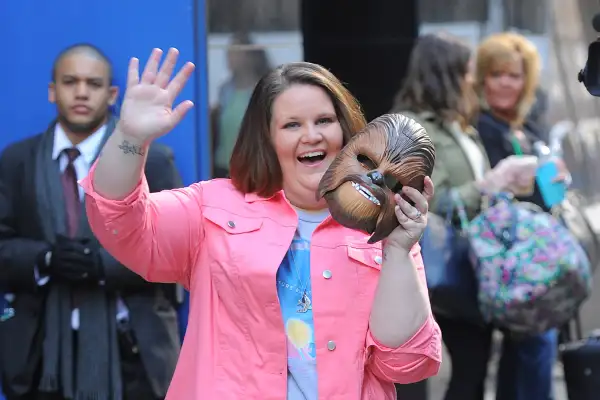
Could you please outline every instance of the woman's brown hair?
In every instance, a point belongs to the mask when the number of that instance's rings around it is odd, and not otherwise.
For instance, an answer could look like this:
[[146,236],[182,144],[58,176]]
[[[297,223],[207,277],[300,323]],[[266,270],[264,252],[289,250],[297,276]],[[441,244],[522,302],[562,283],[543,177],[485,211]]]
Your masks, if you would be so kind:
[[476,70],[476,83],[475,88],[480,98],[482,107],[486,108],[488,107],[484,97],[484,92],[485,78],[491,73],[502,69],[506,63],[514,60],[516,55],[522,60],[524,73],[525,84],[519,101],[517,105],[517,114],[515,120],[510,122],[514,125],[520,125],[528,114],[536,100],[536,89],[538,88],[541,65],[539,54],[535,46],[523,36],[517,33],[511,32],[505,32],[492,35],[485,39],[479,46],[477,51]]
[[403,84],[396,97],[393,108],[393,112],[411,111],[417,113],[429,111],[447,121],[457,121],[464,125],[468,124],[477,108],[477,100],[472,87],[464,80],[470,68],[471,50],[469,46],[454,36],[444,33],[437,33],[424,35],[418,39],[410,57],[407,73]]
[[311,85],[322,88],[330,97],[342,129],[345,143],[367,124],[359,104],[353,96],[334,75],[322,66],[306,62],[297,62],[282,65],[272,70],[260,79],[253,92],[241,124],[239,135],[234,147],[230,162],[230,175],[234,186],[243,193],[256,193],[263,197],[269,197],[282,188],[282,174],[279,162],[273,145],[270,131],[273,105],[279,95],[293,85]]

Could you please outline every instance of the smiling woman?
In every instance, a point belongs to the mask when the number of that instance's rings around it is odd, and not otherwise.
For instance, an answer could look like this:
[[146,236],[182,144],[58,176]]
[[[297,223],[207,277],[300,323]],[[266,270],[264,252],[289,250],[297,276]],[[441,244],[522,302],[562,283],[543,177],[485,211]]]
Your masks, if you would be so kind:
[[289,201],[295,206],[306,210],[327,208],[323,202],[316,200],[315,195],[322,175],[341,149],[344,141],[343,133],[341,125],[337,118],[333,103],[325,90],[317,86],[302,84],[295,84],[283,92],[276,100],[273,105],[273,116],[271,124],[271,134],[273,146],[281,169],[283,181],[283,188]]
[[[289,63],[274,69],[260,80],[253,94],[240,130],[239,138],[232,153],[230,168],[232,183],[242,192],[255,192],[267,198],[279,190],[284,189],[287,197],[293,205],[305,209],[325,209],[325,203],[316,201],[315,196],[320,178],[339,151],[355,132],[359,131],[367,124],[357,102],[329,71],[319,65],[308,63]],[[268,110],[268,119],[264,119],[264,110]],[[260,140],[256,140],[256,135],[260,135]]]
[[179,362],[185,367],[177,369],[167,398],[204,398],[230,400],[242,398],[366,400],[395,398],[394,382],[405,383],[420,381],[438,372],[441,360],[441,336],[430,309],[418,240],[427,223],[428,200],[433,196],[433,183],[421,173],[422,192],[407,185],[400,191],[414,206],[396,194],[389,201],[397,226],[384,243],[369,243],[366,234],[343,226],[330,217],[326,202],[315,194],[325,171],[354,134],[366,126],[357,101],[332,74],[323,67],[308,63],[286,64],[268,73],[259,81],[252,94],[231,159],[231,178],[197,183],[183,189],[149,194],[143,173],[144,155],[124,151],[121,145],[125,142],[145,148],[150,141],[171,129],[191,106],[187,101],[172,109],[172,104],[193,69],[189,63],[170,81],[178,52],[171,50],[159,71],[160,51],[155,50],[140,79],[133,59],[120,125],[105,147],[97,165],[82,183],[88,196],[86,204],[91,227],[110,253],[148,281],[179,282],[191,290],[189,326]]
[[[535,142],[539,145],[546,132],[532,118],[531,109],[536,99],[536,91],[540,80],[541,60],[536,46],[524,36],[515,32],[504,32],[491,35],[480,43],[477,51],[476,66],[476,89],[483,107],[477,119],[477,128],[491,166],[498,166],[511,157],[534,154]],[[556,358],[557,338],[557,329],[551,329],[543,333],[529,336],[526,340],[514,339],[513,335],[504,335],[503,350],[497,380],[497,399],[520,400],[530,398],[552,398],[553,366]],[[549,211],[544,201],[538,184],[531,179],[530,184],[515,192],[515,200],[534,204]],[[568,174],[564,162],[556,156],[557,168],[562,174],[556,179],[564,179]],[[482,360],[483,365],[487,365],[487,358]],[[514,371],[520,371],[516,379]],[[472,339],[468,345],[472,347]]]

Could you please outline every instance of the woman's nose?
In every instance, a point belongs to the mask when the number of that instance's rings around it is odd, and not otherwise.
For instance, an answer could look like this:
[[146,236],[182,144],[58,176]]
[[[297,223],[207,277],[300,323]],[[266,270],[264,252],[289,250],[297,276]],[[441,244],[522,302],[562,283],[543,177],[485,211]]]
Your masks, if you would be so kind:
[[308,143],[313,143],[318,142],[322,140],[322,135],[319,130],[318,127],[313,125],[314,126],[309,126],[304,135],[304,141]]
[[500,80],[500,85],[503,87],[510,86],[512,82],[511,78],[507,76],[503,76]]
[[380,186],[383,186],[384,182],[384,178],[382,174],[378,170],[374,170],[367,173],[368,178],[369,177],[373,184]]

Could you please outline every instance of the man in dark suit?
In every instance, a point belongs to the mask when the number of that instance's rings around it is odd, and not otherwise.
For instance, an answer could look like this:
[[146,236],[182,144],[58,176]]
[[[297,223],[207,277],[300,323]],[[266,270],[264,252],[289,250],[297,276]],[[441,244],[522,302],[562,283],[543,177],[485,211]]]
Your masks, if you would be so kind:
[[[90,230],[83,205],[84,194],[76,182],[87,174],[115,125],[115,119],[108,110],[117,100],[118,89],[112,85],[112,67],[104,54],[92,45],[80,44],[64,50],[56,59],[49,88],[49,100],[57,106],[57,118],[45,132],[10,145],[0,156],[0,291],[7,294],[15,314],[0,322],[0,366],[3,390],[8,400],[152,400],[164,398],[179,354],[179,338],[176,313],[172,299],[173,286],[148,283],[121,265],[102,248]],[[145,172],[151,192],[182,186],[181,180],[175,167],[171,150],[164,146],[156,145],[150,148]]]

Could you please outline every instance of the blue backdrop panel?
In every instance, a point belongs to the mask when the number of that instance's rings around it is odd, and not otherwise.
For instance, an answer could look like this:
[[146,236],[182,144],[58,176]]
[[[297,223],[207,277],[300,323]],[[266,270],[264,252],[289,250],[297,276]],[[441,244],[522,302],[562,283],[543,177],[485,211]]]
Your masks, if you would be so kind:
[[[177,47],[181,53],[178,69],[186,61],[194,62],[197,68],[192,80],[185,88],[178,101],[190,98],[197,105],[175,130],[159,140],[174,148],[178,167],[186,185],[209,176],[210,159],[207,129],[208,113],[206,63],[205,7],[204,0],[181,0],[166,3],[160,0],[82,0],[29,1],[7,0],[0,3],[0,43],[4,53],[0,65],[0,76],[4,77],[0,98],[0,150],[12,142],[43,131],[55,115],[55,107],[47,102],[47,91],[53,60],[62,49],[77,42],[89,42],[101,48],[113,62],[115,69],[115,82],[121,89],[121,99],[123,93],[127,65],[130,57],[138,57],[143,67],[153,47],[159,47],[166,51],[170,47]],[[187,301],[181,311],[181,325],[183,333],[187,324]]]
[[[84,1],[76,0],[28,1],[6,0],[0,7],[0,40],[4,56],[0,66],[1,76],[5,77],[2,89],[3,104],[0,108],[0,117],[3,122],[0,149],[14,140],[43,131],[55,114],[54,106],[47,102],[47,89],[53,60],[60,50],[76,42],[89,42],[98,46],[105,51],[115,66],[115,80],[122,88],[123,95],[127,64],[130,57],[138,57],[143,67],[153,47],[159,47],[166,51],[170,47],[177,47],[180,51],[179,67],[187,60],[203,66],[205,53],[199,54],[197,32],[204,32],[203,27],[196,26],[196,7],[193,0],[181,0],[167,3],[159,0],[122,0]],[[200,87],[196,81],[188,83],[179,100],[190,99],[196,102],[196,107],[172,133],[161,139],[175,150],[179,167],[186,184],[197,180],[202,168],[196,163],[201,149],[197,109],[207,105],[198,104],[203,96],[196,91]],[[203,80],[197,72],[193,80]]]

